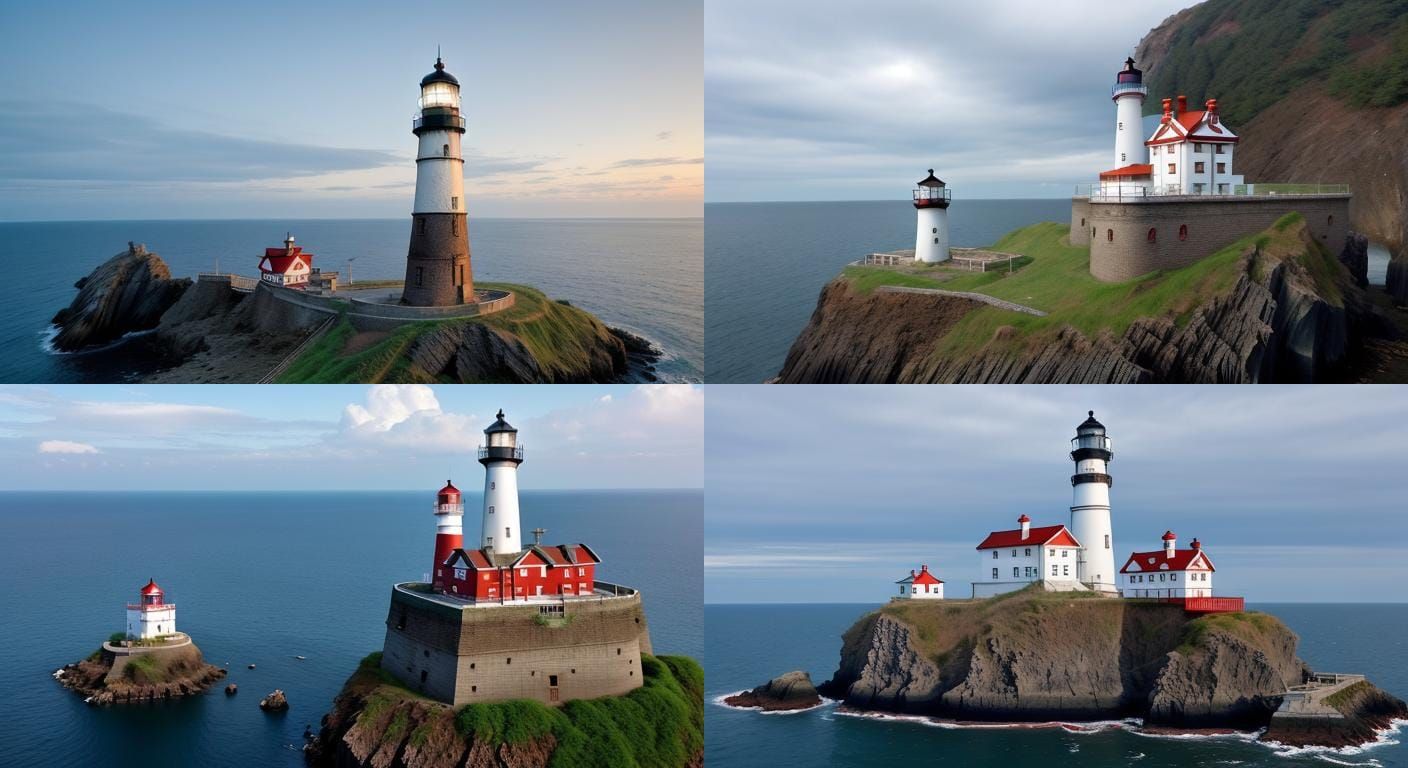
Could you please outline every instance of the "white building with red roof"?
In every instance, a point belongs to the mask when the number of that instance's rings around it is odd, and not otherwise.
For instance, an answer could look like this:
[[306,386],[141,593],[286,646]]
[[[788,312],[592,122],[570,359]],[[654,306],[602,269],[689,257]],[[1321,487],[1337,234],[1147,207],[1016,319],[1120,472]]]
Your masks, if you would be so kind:
[[1065,525],[1032,527],[1030,518],[1024,514],[1018,518],[1019,528],[992,532],[977,546],[980,578],[971,585],[973,598],[989,597],[1021,589],[1033,583],[1042,582],[1051,591],[1072,591],[1085,589],[1078,579],[1078,567],[1082,545]]
[[261,281],[275,286],[303,288],[308,284],[312,270],[313,254],[304,252],[300,246],[296,246],[292,235],[288,234],[284,243],[284,248],[267,248],[259,263],[260,277]]
[[896,582],[899,587],[899,598],[904,599],[943,599],[944,582],[930,572],[927,565],[922,565],[918,573],[911,569],[909,576]]
[[1122,597],[1133,598],[1204,598],[1213,596],[1212,578],[1215,568],[1207,553],[1202,550],[1201,543],[1195,538],[1188,549],[1177,549],[1175,533],[1168,531],[1162,536],[1163,548],[1156,551],[1132,553],[1120,571]]
[[176,633],[175,612],[176,608],[175,604],[165,602],[163,590],[157,584],[151,579],[139,592],[139,603],[126,605],[127,624],[126,635],[129,639],[147,640]]

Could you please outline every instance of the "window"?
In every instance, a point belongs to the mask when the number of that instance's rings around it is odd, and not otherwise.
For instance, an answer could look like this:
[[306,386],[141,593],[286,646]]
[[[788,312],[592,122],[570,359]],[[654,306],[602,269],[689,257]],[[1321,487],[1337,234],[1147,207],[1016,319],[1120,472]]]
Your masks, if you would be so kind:
[[1205,172],[1205,162],[1199,161],[1195,163],[1195,167],[1194,172],[1200,174]]
[[1083,218],[1081,220],[1081,226],[1083,226],[1086,224],[1086,220],[1087,219]]
[[1113,242],[1113,229],[1107,229],[1107,242]]
[[455,574],[455,578],[461,580],[465,579],[466,575],[466,569],[458,567],[454,569]]
[[528,575],[528,571],[526,568],[523,568],[519,569],[519,576],[521,577],[525,577]]
[[1200,153],[1204,151],[1203,144],[1199,142],[1195,142],[1194,147],[1194,152]]
[[512,537],[510,528],[506,527],[505,530],[505,535],[506,539],[508,539]]
[[[1123,121],[1118,121],[1117,126],[1118,130],[1123,130]],[[1122,153],[1122,157],[1123,159],[1123,155]]]
[[1162,573],[1159,574],[1159,579],[1161,582],[1165,581],[1166,574]]
[[416,221],[417,221],[417,225],[418,233],[424,235],[426,232],[426,220],[422,217],[418,217]]
[[1092,227],[1091,237],[1092,236],[1093,237],[1096,235],[1097,231],[1095,227]]
[[1031,549],[1029,548],[1025,548],[1024,551],[1024,556],[1029,557],[1031,556]]
[[493,514],[495,510],[495,507],[491,504],[488,508],[488,514]]
[[1063,558],[1067,558],[1069,554],[1070,550],[1068,549],[1063,549],[1061,552],[1061,557]]
[[1052,548],[1048,551],[1049,556],[1054,557],[1055,557],[1056,553],[1056,549]]
[[1014,557],[1014,558],[1018,556],[1018,550],[1014,548],[1011,552],[1012,557]]
[[448,157],[449,155],[449,148],[448,144],[444,144],[442,148],[442,155]]
[[417,267],[415,274],[415,285],[420,287],[423,283],[423,267]]
[[549,675],[549,683],[551,687],[557,687],[559,683],[558,682],[558,675]]
[[1334,222],[1334,217],[1332,214],[1327,217],[1327,226],[1332,226]]
[[1176,163],[1168,163],[1168,174],[1172,175],[1176,175]]
[[1058,574],[1058,566],[1053,564],[1051,567],[1051,576],[1055,578]]
[[486,573],[483,574],[483,580],[487,582],[490,578],[490,574],[486,572]]
[[1111,538],[1110,534],[1104,534],[1104,546],[1107,550],[1111,548]]
[[420,681],[423,685],[426,682],[428,674],[428,670],[422,670],[420,676]]
[[451,206],[452,210],[457,211],[458,209],[458,196],[452,196],[451,201]]
[[1177,573],[1174,573],[1170,574],[1170,581],[1176,581],[1177,579]]
[[935,237],[933,240],[934,245],[939,243],[939,238]]
[[1186,241],[1188,233],[1188,229],[1186,224],[1180,226],[1179,231],[1179,237],[1180,241]]
[[585,575],[585,569],[581,567],[580,566],[577,570],[577,575],[580,577]]
[[506,665],[511,665],[511,661],[512,661],[511,657],[507,657],[506,660]]
[[1175,153],[1175,149],[1174,145],[1170,144],[1166,146],[1166,154],[1171,155]]
[[994,551],[993,549],[992,554],[993,559],[997,559],[998,557],[998,553],[995,549]]
[[1017,567],[1013,567],[1013,576],[1014,578],[1018,578],[1020,574],[1019,575],[1019,570],[1021,570]]
[[1149,228],[1147,235],[1147,241],[1151,243],[1156,242],[1157,238],[1156,232],[1156,228]]
[[490,490],[494,490],[496,487],[496,483],[491,481],[490,484]]
[[458,235],[458,218],[453,216],[452,217],[451,221],[452,227],[452,235]]
[[1127,157],[1126,153],[1121,153],[1121,162],[1125,162],[1127,161]]
[[995,580],[999,578],[998,569],[993,567],[992,571],[991,578]]
[[1069,576],[1069,565],[1062,565],[1062,576]]
[[1226,164],[1220,162],[1216,164],[1216,173],[1226,173]]
[[932,227],[931,233],[935,234],[937,233],[937,229],[935,226],[933,229]]
[[1215,154],[1225,154],[1225,145],[1217,144],[1215,150]]

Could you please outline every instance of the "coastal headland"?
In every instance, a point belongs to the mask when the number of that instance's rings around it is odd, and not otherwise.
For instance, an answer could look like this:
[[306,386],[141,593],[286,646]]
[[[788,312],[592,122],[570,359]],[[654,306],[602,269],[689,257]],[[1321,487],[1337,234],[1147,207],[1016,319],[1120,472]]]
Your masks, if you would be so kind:
[[608,327],[589,313],[522,285],[478,283],[474,303],[449,307],[405,307],[384,298],[400,289],[401,282],[381,281],[322,295],[230,275],[199,275],[198,279],[174,278],[159,256],[134,243],[119,253],[78,282],[79,295],[52,320],[58,330],[52,343],[58,351],[75,352],[118,344],[165,365],[146,380],[161,383],[247,383],[428,382],[599,383],[655,380],[653,365],[660,351],[631,332]]
[[63,667],[54,675],[61,684],[83,695],[90,704],[130,703],[173,698],[199,693],[227,675],[225,670],[205,662],[199,649],[185,633],[178,633],[153,641],[135,642],[111,640],[84,660]]
[[817,691],[851,711],[916,715],[956,721],[1020,723],[1103,721],[1138,717],[1146,728],[1186,730],[1229,729],[1264,732],[1261,739],[1289,745],[1346,746],[1374,741],[1379,731],[1408,716],[1408,706],[1358,676],[1329,684],[1311,716],[1285,703],[1317,688],[1319,680],[1296,655],[1298,637],[1273,616],[1255,611],[1194,616],[1178,604],[1147,600],[1101,598],[1089,593],[1048,593],[1034,587],[995,598],[969,601],[895,601],[860,618],[843,636],[838,669]]

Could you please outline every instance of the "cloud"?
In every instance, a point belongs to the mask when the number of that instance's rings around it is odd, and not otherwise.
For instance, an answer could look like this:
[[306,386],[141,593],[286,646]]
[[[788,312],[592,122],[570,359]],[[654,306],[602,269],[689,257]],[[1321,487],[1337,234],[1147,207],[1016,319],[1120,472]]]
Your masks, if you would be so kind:
[[698,164],[704,164],[704,158],[658,157],[651,158],[632,158],[620,160],[613,163],[607,167],[612,169],[667,166]]
[[425,385],[375,385],[368,390],[364,404],[351,403],[345,407],[341,422],[341,436],[363,447],[399,447],[430,451],[466,452],[476,448],[482,427],[477,428],[475,416],[444,413],[433,389]]
[[662,141],[668,140],[674,135],[674,131],[662,131],[656,134],[656,139]]
[[38,452],[44,454],[96,454],[101,452],[95,446],[85,443],[60,440],[47,440],[40,443],[38,447]]
[[169,126],[147,116],[118,112],[88,104],[56,102],[0,101],[0,181],[29,180],[79,182],[121,181],[126,182],[237,181],[312,175],[402,163],[402,159],[389,151],[349,149],[249,139]]

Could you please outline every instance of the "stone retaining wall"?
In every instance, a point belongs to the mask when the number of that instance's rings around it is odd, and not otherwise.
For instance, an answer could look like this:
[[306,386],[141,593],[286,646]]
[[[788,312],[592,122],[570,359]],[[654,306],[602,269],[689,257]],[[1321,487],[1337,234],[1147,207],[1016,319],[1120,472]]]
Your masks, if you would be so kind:
[[[1121,282],[1158,270],[1181,268],[1197,262],[1241,238],[1262,231],[1290,212],[1302,214],[1312,235],[1337,257],[1343,250],[1348,237],[1350,196],[1343,194],[1211,198],[1181,197],[1153,197],[1135,201],[1109,202],[1076,198],[1072,202],[1072,245],[1089,244],[1091,275],[1104,282]],[[1088,222],[1080,233],[1075,228],[1082,217]]]

